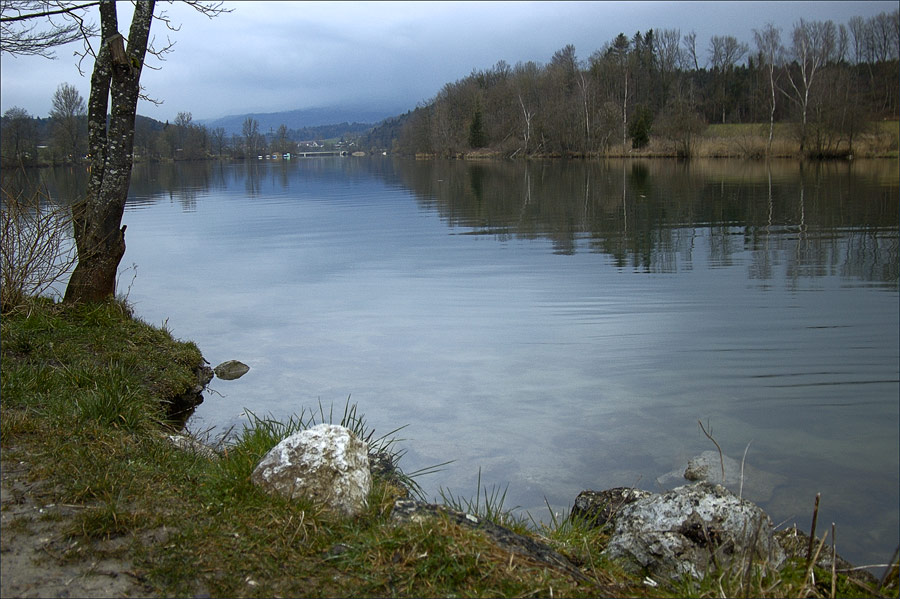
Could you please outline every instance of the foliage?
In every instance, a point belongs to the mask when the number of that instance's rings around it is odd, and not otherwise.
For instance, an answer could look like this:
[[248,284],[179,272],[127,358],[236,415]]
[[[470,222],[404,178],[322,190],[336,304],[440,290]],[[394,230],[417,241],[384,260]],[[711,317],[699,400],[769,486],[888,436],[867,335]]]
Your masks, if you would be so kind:
[[[862,22],[852,34],[858,49],[851,58],[846,41],[852,36],[844,25],[801,21],[795,25],[787,44],[782,44],[780,29],[772,28],[759,37],[759,54],[750,54],[749,46],[728,35],[714,35],[709,45],[710,67],[701,66],[694,33],[682,36],[680,30],[639,31],[630,39],[622,33],[580,62],[570,44],[555,53],[548,64],[522,63],[511,66],[502,61],[445,86],[430,100],[407,116],[393,148],[400,153],[453,156],[465,148],[487,148],[501,155],[593,155],[599,153],[631,152],[625,145],[630,136],[633,150],[652,147],[651,123],[655,132],[666,130],[668,140],[677,140],[680,155],[691,155],[698,122],[726,124],[756,122],[798,123],[800,150],[812,148],[811,155],[848,153],[864,122],[897,117],[900,112],[896,11]],[[884,51],[866,51],[876,30],[892,42],[876,46]],[[363,138],[362,146],[377,145]],[[814,37],[810,31],[831,33]],[[391,147],[380,139],[379,147]]]
[[471,148],[480,148],[486,146],[486,138],[483,121],[482,111],[479,105],[476,104],[469,127],[468,143]]
[[649,108],[643,105],[638,105],[632,118],[628,125],[628,133],[634,149],[642,149],[646,147],[650,140],[650,133],[653,120],[653,115]]

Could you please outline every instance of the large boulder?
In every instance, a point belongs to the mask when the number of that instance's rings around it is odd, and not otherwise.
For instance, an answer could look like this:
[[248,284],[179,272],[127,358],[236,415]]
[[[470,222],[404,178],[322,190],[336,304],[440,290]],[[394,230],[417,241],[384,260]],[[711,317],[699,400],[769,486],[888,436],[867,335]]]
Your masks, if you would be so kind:
[[623,565],[630,571],[662,578],[678,579],[686,575],[699,578],[716,567],[728,568],[747,564],[747,559],[764,560],[773,567],[778,568],[784,560],[784,553],[773,535],[773,525],[767,514],[753,503],[740,499],[723,486],[705,481],[677,488],[665,493],[639,499],[623,507],[616,516],[612,537],[603,553],[609,558],[623,560]]
[[278,493],[293,499],[303,498],[324,506],[337,513],[350,517],[361,514],[367,507],[367,499],[372,483],[366,444],[345,427],[331,424],[321,424],[288,437],[275,446],[260,462],[251,475],[251,482],[270,492]]

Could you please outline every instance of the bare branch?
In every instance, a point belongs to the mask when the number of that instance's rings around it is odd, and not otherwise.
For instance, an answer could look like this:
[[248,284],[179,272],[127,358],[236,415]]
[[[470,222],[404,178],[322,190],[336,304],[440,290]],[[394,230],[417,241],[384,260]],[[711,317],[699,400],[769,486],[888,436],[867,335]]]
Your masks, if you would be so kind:
[[58,3],[59,8],[55,10],[46,9],[30,14],[22,14],[19,12],[27,7],[43,4],[49,6],[51,2],[19,2],[7,1],[2,3],[2,12],[15,10],[18,14],[15,16],[3,16],[0,12],[0,22],[13,22],[62,14],[73,14],[77,11],[100,4],[99,1],[65,7]]
[[719,454],[720,460],[722,478],[723,484],[725,481],[725,474],[724,461],[723,454],[721,448],[716,440],[712,437],[711,433],[707,431],[702,422],[703,421],[698,420],[698,423],[701,429],[705,436],[713,442],[717,449]]
[[[84,22],[83,13],[86,9],[100,3],[92,2],[66,5],[48,0],[1,0],[0,5],[0,52],[12,55],[35,55],[51,59],[55,57],[54,48],[83,38],[87,36],[96,34],[96,27]],[[60,15],[71,21],[64,23],[54,22],[53,17]]]
[[222,9],[224,2],[203,2],[195,0],[185,0],[185,3],[193,8],[201,14],[211,19],[223,14],[233,12],[234,9]]

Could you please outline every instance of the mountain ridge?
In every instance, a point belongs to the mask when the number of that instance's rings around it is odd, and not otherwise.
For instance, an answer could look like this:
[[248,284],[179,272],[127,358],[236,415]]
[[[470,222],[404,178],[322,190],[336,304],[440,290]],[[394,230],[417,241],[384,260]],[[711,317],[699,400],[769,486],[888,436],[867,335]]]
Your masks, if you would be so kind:
[[222,127],[227,135],[242,134],[243,125],[247,118],[252,118],[258,122],[260,133],[264,134],[283,125],[290,129],[299,129],[346,123],[373,126],[388,118],[401,114],[403,110],[397,110],[352,106],[345,107],[317,107],[266,113],[250,112],[211,119],[201,119],[194,121],[211,129]]

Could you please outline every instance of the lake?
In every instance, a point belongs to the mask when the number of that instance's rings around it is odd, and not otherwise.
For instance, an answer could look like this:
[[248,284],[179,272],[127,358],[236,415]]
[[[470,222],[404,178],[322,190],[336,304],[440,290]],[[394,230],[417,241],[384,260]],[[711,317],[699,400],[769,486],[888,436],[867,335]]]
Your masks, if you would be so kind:
[[[417,479],[432,499],[442,490],[473,498],[480,472],[482,487],[506,492],[506,504],[543,521],[570,508],[579,490],[631,486],[657,491],[684,483],[666,474],[683,469],[691,457],[716,448],[697,425],[700,419],[728,456],[747,466],[743,495],[757,502],[780,524],[809,529],[815,495],[821,493],[819,533],[836,522],[839,553],[857,564],[885,563],[898,543],[900,468],[900,328],[898,304],[898,172],[896,160],[823,163],[722,161],[476,162],[343,157],[271,162],[137,165],[123,222],[128,228],[119,286],[141,318],[197,343],[212,365],[235,358],[251,366],[240,381],[216,381],[188,427],[216,435],[247,422],[245,411],[281,419],[323,405],[339,415],[349,397],[380,435],[401,426],[402,469],[409,472],[454,459],[437,473]],[[43,173],[55,195],[70,199],[84,174],[70,169]]]

